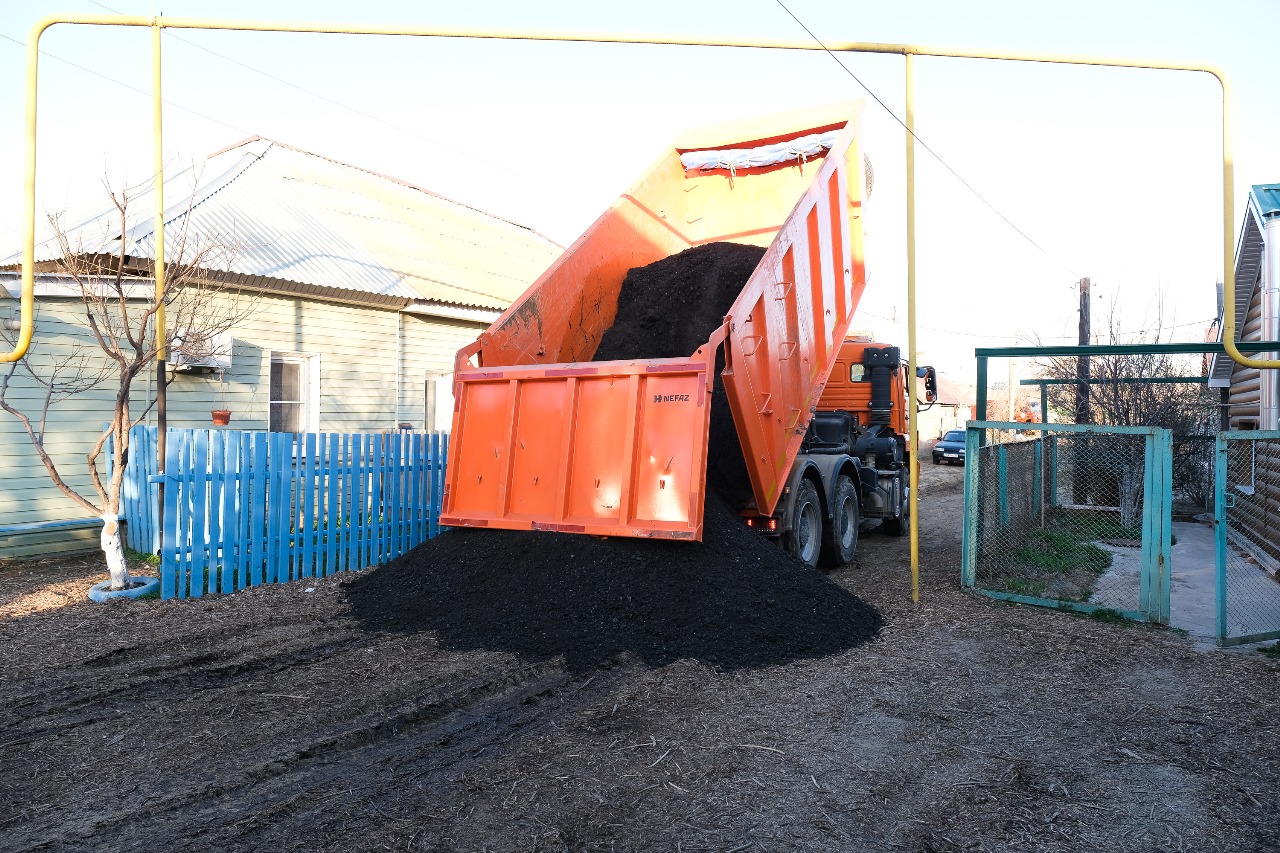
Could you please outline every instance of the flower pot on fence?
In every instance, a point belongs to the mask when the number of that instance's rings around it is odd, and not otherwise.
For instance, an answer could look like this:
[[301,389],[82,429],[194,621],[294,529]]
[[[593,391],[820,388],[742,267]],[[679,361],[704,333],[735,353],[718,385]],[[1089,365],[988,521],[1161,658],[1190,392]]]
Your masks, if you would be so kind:
[[211,410],[212,423],[217,426],[225,426],[229,424],[231,416],[231,411],[223,409],[221,410]]

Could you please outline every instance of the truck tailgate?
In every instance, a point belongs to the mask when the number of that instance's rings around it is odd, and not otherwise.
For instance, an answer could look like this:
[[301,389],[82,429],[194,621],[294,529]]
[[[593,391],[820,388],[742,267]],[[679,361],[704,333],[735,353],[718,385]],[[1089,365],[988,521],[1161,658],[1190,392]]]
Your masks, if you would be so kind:
[[680,539],[701,539],[714,345],[691,358],[625,362],[578,363],[472,372],[458,376],[451,476],[445,492],[441,524]]

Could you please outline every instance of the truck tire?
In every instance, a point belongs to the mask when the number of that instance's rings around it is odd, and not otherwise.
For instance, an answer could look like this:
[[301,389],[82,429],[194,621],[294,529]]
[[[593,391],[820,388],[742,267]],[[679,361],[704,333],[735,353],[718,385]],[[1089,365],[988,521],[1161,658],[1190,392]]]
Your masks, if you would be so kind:
[[846,565],[852,561],[857,547],[859,520],[859,500],[858,491],[851,479],[846,476],[840,476],[837,481],[832,502],[831,521],[824,528],[823,546],[820,556],[820,563],[827,567],[838,567]]
[[808,478],[800,480],[793,508],[791,529],[785,540],[786,550],[797,559],[811,566],[817,567],[823,540],[823,515],[818,493],[812,482]]

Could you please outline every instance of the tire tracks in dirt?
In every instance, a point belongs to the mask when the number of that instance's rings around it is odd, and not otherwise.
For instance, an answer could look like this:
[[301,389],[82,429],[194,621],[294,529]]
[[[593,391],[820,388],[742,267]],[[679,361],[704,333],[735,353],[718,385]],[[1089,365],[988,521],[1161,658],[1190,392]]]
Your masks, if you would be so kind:
[[[39,851],[91,842],[95,848],[105,843],[115,848],[170,850],[210,847],[235,850],[238,839],[248,837],[246,849],[261,847],[264,833],[289,835],[280,825],[297,821],[313,824],[318,811],[328,812],[347,791],[352,767],[385,764],[394,771],[378,777],[360,773],[360,778],[383,778],[384,784],[361,789],[358,805],[414,780],[444,772],[450,767],[511,740],[531,728],[552,724],[564,706],[578,707],[634,674],[643,664],[624,661],[585,677],[570,675],[558,662],[525,665],[517,669],[499,663],[466,686],[443,694],[436,691],[404,701],[392,709],[358,716],[306,741],[266,755],[212,781],[164,788],[158,783],[135,797],[142,805],[110,812],[83,812],[79,823],[52,822],[44,826],[30,825],[15,850]],[[296,733],[308,732],[308,720],[300,718]],[[574,690],[566,702],[565,690]]]

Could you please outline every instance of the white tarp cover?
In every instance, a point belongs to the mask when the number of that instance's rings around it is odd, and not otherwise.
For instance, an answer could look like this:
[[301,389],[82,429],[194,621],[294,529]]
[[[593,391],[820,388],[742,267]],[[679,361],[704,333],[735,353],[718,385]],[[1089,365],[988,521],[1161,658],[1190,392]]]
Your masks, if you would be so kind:
[[685,168],[703,170],[726,169],[733,172],[739,169],[770,166],[798,160],[802,163],[809,158],[818,156],[831,148],[839,131],[832,131],[822,134],[810,134],[774,144],[747,149],[708,150],[689,152],[681,155],[681,161]]

